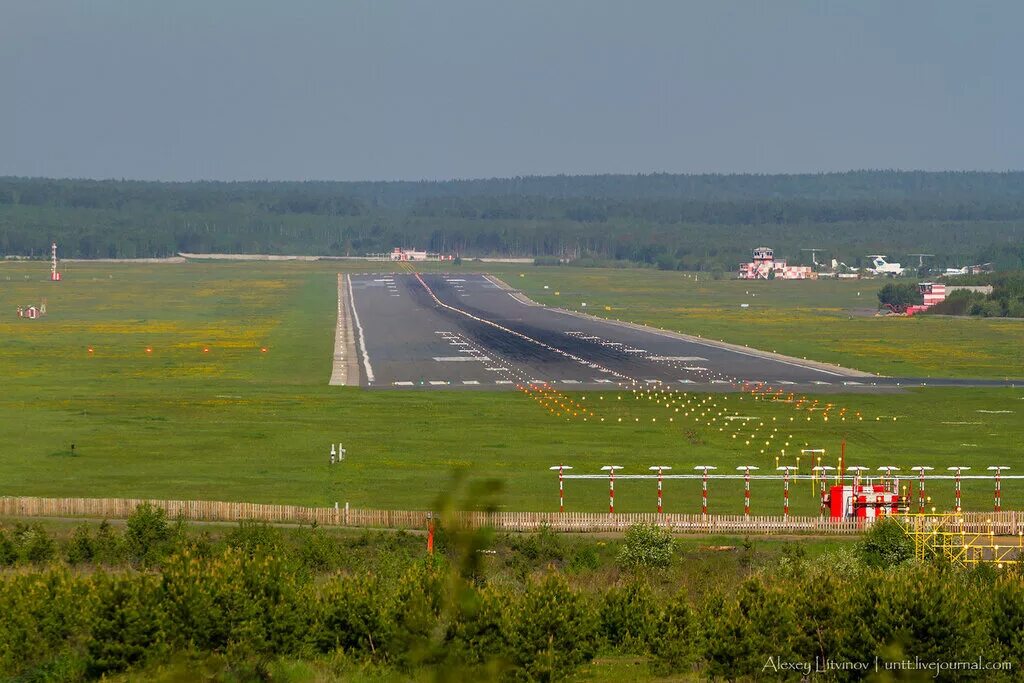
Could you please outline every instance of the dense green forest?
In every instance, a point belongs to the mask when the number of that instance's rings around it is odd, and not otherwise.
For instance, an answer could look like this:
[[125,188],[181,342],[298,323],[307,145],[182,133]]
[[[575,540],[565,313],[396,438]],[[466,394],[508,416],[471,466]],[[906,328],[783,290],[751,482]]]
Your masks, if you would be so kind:
[[835,258],[857,267],[868,253],[883,253],[909,264],[917,261],[908,254],[936,254],[930,264],[940,268],[991,260],[1000,271],[1024,267],[1024,173],[862,171],[812,175],[645,175],[559,176],[436,182],[205,182],[178,183],[0,178],[0,255],[44,256],[52,239],[59,242],[64,257],[121,258],[170,256],[178,252],[279,253],[358,256],[402,246],[473,256],[551,257],[595,261],[629,261],[673,269],[731,270],[757,246],[768,245],[793,262],[810,262],[804,248],[822,248],[819,258]]
[[[1024,636],[1024,586],[1018,569],[960,568],[941,558],[914,560],[914,544],[894,521],[879,522],[856,543],[830,542],[811,557],[815,542],[742,541],[742,545],[706,547],[707,540],[676,539],[655,525],[630,526],[621,540],[539,533],[498,535],[492,531],[440,527],[435,555],[426,556],[422,538],[403,532],[338,535],[319,527],[285,530],[251,522],[229,529],[194,529],[167,519],[162,510],[141,505],[123,527],[83,523],[59,541],[41,523],[0,526],[0,678],[19,681],[134,680],[365,680],[458,681],[651,680],[862,680],[872,669],[882,677],[909,661],[915,663],[896,680],[1018,680]],[[601,675],[597,660],[627,659],[629,668]],[[299,665],[312,675],[288,676]]]

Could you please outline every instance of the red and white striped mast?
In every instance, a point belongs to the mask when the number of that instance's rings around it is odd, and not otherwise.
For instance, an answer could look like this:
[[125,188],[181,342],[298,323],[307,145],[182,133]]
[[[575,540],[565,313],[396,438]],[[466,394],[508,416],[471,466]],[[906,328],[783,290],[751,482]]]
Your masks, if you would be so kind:
[[861,483],[861,473],[869,469],[868,467],[862,466],[847,466],[844,470],[853,472],[853,479],[854,493],[857,494],[857,488]]
[[893,476],[893,471],[897,471],[901,468],[894,466],[882,466],[877,468],[877,470],[885,472],[883,479],[883,485],[888,481],[892,483],[892,490],[899,496],[899,483],[898,478],[894,479]]
[[564,470],[570,470],[574,468],[570,466],[558,465],[560,466],[553,466],[548,469],[553,470],[557,470],[559,475],[559,493],[560,513],[564,513]]
[[600,469],[609,473],[609,514],[614,514],[614,491],[615,471],[623,468],[623,466],[613,466],[604,466]]
[[836,468],[826,465],[817,465],[811,469],[818,477],[820,484],[820,515],[823,516],[826,510],[825,503],[825,497],[827,478],[827,472]]
[[994,512],[1001,512],[1001,471],[1005,469],[1011,469],[1007,466],[991,466],[986,469],[995,472],[994,503]]
[[961,472],[964,470],[970,470],[970,467],[958,466],[947,467],[949,471],[955,471],[955,512],[961,512]]
[[757,466],[747,465],[736,467],[737,471],[744,471],[744,514],[745,518],[749,518],[750,514],[750,471],[759,469]]
[[790,471],[794,467],[789,465],[778,466],[776,470],[780,470],[784,471],[784,486],[783,505],[784,519],[788,521],[789,513],[789,500],[790,478]]
[[926,496],[925,479],[926,472],[933,469],[931,466],[916,466],[911,468],[912,471],[917,471],[919,478],[918,500],[919,514],[923,514],[925,511]]
[[718,469],[714,466],[701,465],[694,467],[694,470],[703,471],[702,482],[702,516],[707,519],[708,513],[708,471]]
[[648,469],[652,471],[657,471],[658,475],[657,486],[657,511],[659,515],[663,514],[663,470],[670,470],[673,468],[669,466],[652,466]]

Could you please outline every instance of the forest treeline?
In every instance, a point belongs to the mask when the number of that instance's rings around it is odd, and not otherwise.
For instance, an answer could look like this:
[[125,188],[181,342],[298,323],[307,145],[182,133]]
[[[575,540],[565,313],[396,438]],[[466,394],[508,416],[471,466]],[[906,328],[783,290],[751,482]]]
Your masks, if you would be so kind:
[[757,246],[767,245],[792,262],[810,262],[809,248],[821,249],[820,259],[833,257],[857,267],[869,253],[885,253],[895,260],[916,261],[908,254],[933,253],[932,266],[944,267],[992,260],[1002,271],[1020,268],[1024,259],[1024,173],[948,173],[865,171],[814,175],[647,175],[559,176],[436,182],[205,182],[178,183],[0,178],[0,254],[44,256],[51,240],[59,242],[64,257],[99,258],[161,257],[181,252],[300,253],[322,255],[363,255],[402,246],[473,256],[505,256],[634,262],[672,269],[731,270]]

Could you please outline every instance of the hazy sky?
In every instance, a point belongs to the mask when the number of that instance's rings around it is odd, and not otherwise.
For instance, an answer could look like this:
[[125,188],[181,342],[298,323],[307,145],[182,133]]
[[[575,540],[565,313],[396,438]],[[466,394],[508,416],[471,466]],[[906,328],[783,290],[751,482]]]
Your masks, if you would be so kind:
[[1024,168],[1024,2],[905,2],[897,0],[838,2],[532,1],[186,0],[0,0],[0,175],[164,179],[410,179],[611,172],[795,172],[868,168],[1004,170]]

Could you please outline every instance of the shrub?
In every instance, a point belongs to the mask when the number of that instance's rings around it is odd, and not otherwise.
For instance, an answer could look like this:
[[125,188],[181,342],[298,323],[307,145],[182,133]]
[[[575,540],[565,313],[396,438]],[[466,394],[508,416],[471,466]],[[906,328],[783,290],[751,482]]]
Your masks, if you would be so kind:
[[592,544],[588,543],[577,549],[569,561],[568,568],[574,572],[592,571],[597,569],[600,565],[600,557],[595,547]]
[[4,530],[0,528],[0,567],[13,565],[18,560],[18,552],[14,542],[8,536]]
[[536,532],[510,536],[512,548],[526,559],[533,562],[546,563],[564,560],[564,550],[560,539],[546,524]]
[[229,547],[236,549],[249,556],[254,557],[259,554],[273,554],[280,551],[283,545],[281,532],[268,524],[263,522],[244,520],[226,535],[225,540]]
[[653,524],[645,524],[641,523],[630,526],[626,531],[623,545],[617,557],[618,564],[625,568],[668,567],[671,563],[674,552],[674,541],[670,532],[663,527]]
[[698,660],[699,650],[698,643],[699,625],[683,592],[674,597],[657,616],[650,641],[650,651],[653,657],[652,667],[656,673],[662,674],[681,673],[692,667],[693,663]]
[[166,511],[147,503],[138,506],[127,520],[125,535],[125,541],[129,555],[134,561],[144,565],[148,565],[157,562],[168,549],[169,543],[172,537],[172,531],[168,523]]
[[98,564],[113,565],[123,563],[127,558],[127,548],[123,537],[107,520],[103,520],[99,526],[95,537],[92,541],[93,553],[93,559]]
[[610,646],[639,654],[647,651],[649,642],[654,634],[655,623],[659,611],[649,586],[642,582],[635,582],[624,588],[613,588],[605,592],[599,607],[600,634]]
[[30,525],[18,523],[15,529],[14,536],[19,555],[26,561],[36,564],[43,564],[53,559],[56,554],[56,544],[41,525],[37,523]]
[[339,549],[337,543],[331,538],[320,527],[315,527],[305,534],[299,550],[299,556],[305,567],[314,572],[320,572],[335,568],[339,558]]
[[95,546],[88,524],[82,524],[76,527],[64,553],[69,564],[73,565],[92,562],[95,557]]
[[127,670],[163,650],[163,619],[160,606],[159,584],[149,576],[130,576],[114,578],[101,577],[97,587],[98,605],[93,616],[88,644],[88,673],[92,676],[101,676],[107,673]]
[[913,541],[896,521],[886,518],[875,523],[865,534],[858,547],[861,558],[868,566],[879,567],[892,567],[900,564],[914,557],[914,546]]
[[316,605],[316,618],[312,633],[313,644],[321,652],[328,653],[337,650],[360,658],[374,656],[384,643],[385,622],[382,612],[383,591],[378,579],[365,575],[358,575],[351,577],[337,577],[328,582],[319,593]]
[[591,660],[596,652],[597,626],[593,611],[580,595],[570,589],[563,578],[551,574],[542,582],[529,585],[525,593],[506,613],[506,631],[510,655],[520,677],[529,680],[553,680],[563,678],[571,674],[582,664]]

